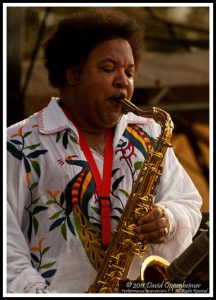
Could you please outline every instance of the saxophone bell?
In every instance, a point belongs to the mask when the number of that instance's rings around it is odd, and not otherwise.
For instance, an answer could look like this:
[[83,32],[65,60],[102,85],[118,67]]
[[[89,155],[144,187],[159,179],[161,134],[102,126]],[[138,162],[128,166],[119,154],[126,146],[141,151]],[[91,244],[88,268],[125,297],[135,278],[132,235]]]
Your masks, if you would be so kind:
[[142,264],[140,272],[140,279],[145,282],[152,282],[156,281],[160,282],[168,280],[167,273],[167,269],[170,264],[169,263],[167,260],[159,256],[155,255],[150,255],[152,256],[147,257]]

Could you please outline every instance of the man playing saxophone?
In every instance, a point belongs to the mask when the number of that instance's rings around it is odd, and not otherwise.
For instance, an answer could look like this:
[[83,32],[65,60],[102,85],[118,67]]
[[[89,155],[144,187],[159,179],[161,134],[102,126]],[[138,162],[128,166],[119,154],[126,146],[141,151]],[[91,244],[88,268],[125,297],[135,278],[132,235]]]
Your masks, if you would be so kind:
[[[44,59],[51,85],[59,90],[59,95],[51,100],[47,107],[24,120],[8,128],[7,151],[8,155],[7,172],[8,179],[7,254],[7,288],[9,293],[85,293],[94,281],[106,256],[114,234],[124,212],[129,197],[137,181],[141,167],[152,150],[157,149],[155,140],[161,133],[161,126],[152,118],[139,116],[132,112],[122,113],[122,97],[131,102],[134,89],[134,81],[141,60],[143,37],[142,27],[131,18],[118,13],[116,9],[110,10],[100,8],[94,9],[85,8],[82,12],[75,13],[60,22],[56,29],[49,37],[44,46]],[[149,244],[144,257],[154,254],[161,256],[171,262],[189,246],[200,225],[202,200],[196,188],[176,157],[172,148],[168,147],[163,160],[163,170],[154,193],[154,197],[147,213],[138,214],[135,228],[130,229],[129,237],[125,243],[129,245],[132,239],[141,245]],[[136,279],[139,275],[142,258],[135,255],[128,266],[127,278]],[[120,261],[120,253],[115,260]],[[132,217],[131,212],[126,218]]]

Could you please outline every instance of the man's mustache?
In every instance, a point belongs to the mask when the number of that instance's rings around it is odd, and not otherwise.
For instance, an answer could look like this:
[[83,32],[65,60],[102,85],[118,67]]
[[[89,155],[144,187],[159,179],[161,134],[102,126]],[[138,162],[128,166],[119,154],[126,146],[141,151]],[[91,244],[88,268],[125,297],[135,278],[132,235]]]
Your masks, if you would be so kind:
[[109,97],[107,98],[110,100],[120,100],[126,98],[126,95],[124,93],[120,92],[118,93],[116,93]]

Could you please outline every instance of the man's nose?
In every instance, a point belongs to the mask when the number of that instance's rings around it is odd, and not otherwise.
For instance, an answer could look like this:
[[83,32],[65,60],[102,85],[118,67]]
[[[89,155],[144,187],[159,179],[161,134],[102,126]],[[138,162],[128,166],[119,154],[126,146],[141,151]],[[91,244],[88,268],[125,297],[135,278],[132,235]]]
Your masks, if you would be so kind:
[[128,84],[128,80],[126,74],[122,72],[118,73],[114,80],[114,87],[123,89],[127,88]]

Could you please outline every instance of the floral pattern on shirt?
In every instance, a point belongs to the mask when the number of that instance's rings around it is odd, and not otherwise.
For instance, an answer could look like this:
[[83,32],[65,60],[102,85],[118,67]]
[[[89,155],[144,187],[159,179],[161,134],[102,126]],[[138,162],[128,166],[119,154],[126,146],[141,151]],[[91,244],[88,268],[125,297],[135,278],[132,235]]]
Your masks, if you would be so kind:
[[[56,264],[56,261],[52,261],[48,263],[43,264],[42,262],[43,260],[43,256],[49,251],[50,247],[50,246],[43,247],[43,245],[45,238],[40,238],[37,245],[32,247],[31,248],[31,252],[32,264],[33,266],[36,270],[41,272],[41,276],[46,279],[51,277],[55,275],[56,269],[50,267],[52,267]],[[49,284],[49,282],[50,281],[46,280],[47,284]],[[45,270],[48,269],[47,271],[42,271]]]
[[[23,292],[33,285],[40,286],[40,283],[49,282],[52,288],[60,292],[84,292],[93,280],[104,254],[99,251],[101,238],[100,208],[92,174],[79,144],[79,138],[75,127],[65,116],[56,100],[52,99],[46,108],[24,120],[8,128],[7,182],[8,214],[7,264],[8,272],[8,290]],[[160,129],[155,122],[134,115],[130,113],[123,116],[116,128],[113,142],[114,146],[114,153],[112,174],[110,190],[111,208],[111,227],[113,231],[116,227],[147,152],[155,142],[150,136],[157,138],[160,133]],[[159,246],[151,245],[155,253],[170,259],[184,247],[182,240],[190,240],[192,229],[196,228],[200,219],[199,209],[201,201],[196,189],[186,175],[176,159],[172,150],[167,153],[166,163],[156,197],[158,202],[167,207],[172,226],[176,224],[175,217],[179,220],[183,211],[186,217],[182,223],[178,224],[179,228],[184,228],[184,236],[175,235],[169,242]],[[100,173],[103,174],[103,158],[93,153]],[[133,267],[132,278],[138,278],[138,269]],[[170,200],[176,202],[176,206],[170,205]],[[172,251],[168,251],[170,247],[170,242]]]
[[[31,201],[25,209],[29,212],[29,223],[28,234],[29,242],[31,239],[33,227],[36,235],[38,231],[39,223],[36,215],[54,205],[58,208],[49,217],[50,224],[49,228],[49,232],[59,229],[65,241],[68,239],[68,230],[73,234],[78,235],[80,239],[88,257],[95,269],[99,269],[105,252],[101,246],[101,231],[100,208],[92,206],[91,209],[99,216],[95,221],[88,213],[88,203],[93,196],[96,202],[98,197],[94,180],[89,166],[87,162],[81,159],[76,155],[67,155],[63,162],[59,159],[59,164],[75,165],[81,167],[80,172],[75,175],[66,185],[63,191],[59,189],[55,190],[48,189],[46,192],[49,198],[44,205],[35,205],[39,202],[40,198],[32,199],[31,191],[37,187],[38,181],[31,183],[31,175],[32,169],[36,172],[39,180],[41,171],[40,164],[36,159],[41,155],[45,154],[48,150],[35,150],[41,144],[26,145],[26,138],[31,135],[32,131],[23,132],[24,128],[20,128],[17,133],[11,136],[12,139],[8,143],[8,151],[16,158],[24,161],[26,181],[29,190]],[[140,170],[142,161],[135,161],[134,166],[132,164],[132,158],[137,156],[135,149],[136,147],[145,157],[148,149],[152,149],[152,139],[141,129],[135,125],[128,125],[123,135],[116,148],[115,153],[119,155],[119,160],[125,160],[131,174],[133,184],[135,181],[135,172]],[[111,186],[111,196],[119,200],[120,206],[112,207],[112,211],[111,218],[118,222],[124,207],[121,198],[118,196],[119,192],[128,197],[129,195],[127,191],[119,188],[121,181],[124,180],[125,175],[117,176],[119,168],[112,170],[112,177],[116,176]],[[56,134],[55,142],[59,142],[62,136],[62,146],[67,149],[69,141],[77,144],[77,140],[71,136],[69,130],[65,130]],[[38,251],[40,255],[39,259],[32,253],[32,260],[38,264],[37,270],[41,269],[42,257],[45,252],[41,252],[41,246],[43,239],[39,239],[38,246],[32,247],[31,250]],[[54,268],[41,275],[47,278],[54,275]],[[47,268],[52,266],[54,263],[46,263]],[[73,211],[73,223],[70,215]],[[16,148],[17,144],[21,149]]]
[[[25,179],[28,190],[29,190],[30,202],[25,208],[28,213],[29,217],[28,238],[29,242],[31,240],[32,232],[32,228],[34,228],[36,236],[39,224],[36,215],[48,207],[37,205],[41,197],[33,198],[32,192],[38,185],[40,178],[41,170],[40,165],[37,161],[37,158],[41,155],[43,155],[48,151],[43,149],[44,150],[35,149],[40,147],[40,143],[33,144],[29,144],[27,139],[32,133],[32,131],[27,131],[25,132],[23,127],[20,127],[17,132],[10,136],[11,139],[7,142],[7,151],[18,160],[23,161],[25,170]],[[32,170],[37,174],[38,180],[31,183]],[[37,127],[37,125],[33,125],[32,128]]]

